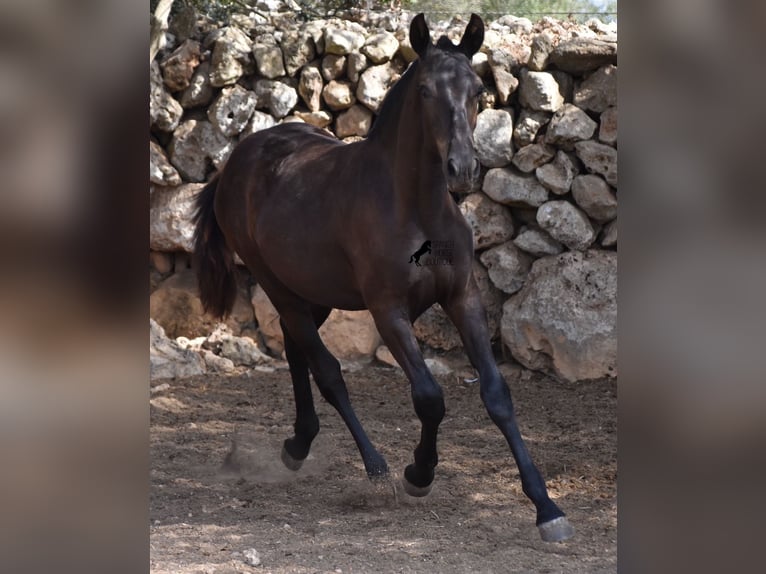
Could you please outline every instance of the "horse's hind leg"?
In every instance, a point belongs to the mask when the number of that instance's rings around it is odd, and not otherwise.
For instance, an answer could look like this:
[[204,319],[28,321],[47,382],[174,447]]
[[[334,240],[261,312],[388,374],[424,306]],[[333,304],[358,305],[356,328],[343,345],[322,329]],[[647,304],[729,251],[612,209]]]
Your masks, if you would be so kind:
[[[285,327],[284,323],[280,321],[284,337],[285,353],[289,365],[293,386],[296,409],[296,417],[294,427],[294,436],[285,440],[282,452],[282,460],[286,467],[296,472],[302,465],[309,453],[311,445],[319,430],[319,422],[315,411],[309,376],[309,366],[305,356],[294,341]],[[329,308],[316,307],[312,310],[316,328],[320,327],[326,319],[330,312]]]
[[430,492],[435,468],[438,464],[437,439],[438,428],[445,414],[445,408],[442,389],[431,374],[422,356],[409,319],[405,312],[387,310],[384,305],[380,311],[371,309],[379,331],[389,349],[405,372],[411,385],[411,394],[415,411],[421,422],[421,435],[419,443],[414,452],[414,463],[405,468],[403,486],[406,492],[412,496],[425,496]]
[[[306,309],[306,305],[286,305],[274,300],[286,332],[298,351],[305,357],[306,362],[322,395],[338,412],[349,429],[361,454],[367,475],[371,478],[382,477],[388,475],[388,468],[385,460],[372,444],[357,417],[351,405],[347,389],[341,373],[340,364],[324,345],[319,336],[314,318]],[[304,379],[299,379],[299,388],[301,392],[305,391]]]

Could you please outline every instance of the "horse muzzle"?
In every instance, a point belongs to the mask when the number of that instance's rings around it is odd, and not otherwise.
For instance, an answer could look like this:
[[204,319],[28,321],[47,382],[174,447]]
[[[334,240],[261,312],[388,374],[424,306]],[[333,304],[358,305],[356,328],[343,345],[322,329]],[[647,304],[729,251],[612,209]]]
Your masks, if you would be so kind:
[[479,160],[475,155],[461,160],[455,157],[450,157],[447,162],[447,182],[449,191],[453,193],[469,193],[477,185],[479,178],[481,169]]

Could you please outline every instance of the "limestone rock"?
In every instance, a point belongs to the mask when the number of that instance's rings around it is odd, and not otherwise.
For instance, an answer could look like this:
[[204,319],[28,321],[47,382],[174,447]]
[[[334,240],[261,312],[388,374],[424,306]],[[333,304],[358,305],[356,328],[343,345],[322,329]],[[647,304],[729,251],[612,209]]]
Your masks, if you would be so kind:
[[480,162],[487,167],[501,167],[507,165],[513,156],[511,140],[513,132],[512,118],[510,113],[504,110],[486,109],[478,114],[474,134],[474,144]]
[[513,242],[519,249],[536,257],[540,257],[548,255],[556,255],[560,253],[564,250],[563,246],[546,232],[540,229],[534,228],[524,228],[513,241]]
[[538,167],[535,171],[535,175],[542,185],[557,195],[563,195],[569,192],[572,182],[578,171],[574,163],[565,152],[558,150],[553,160],[545,165]]
[[314,42],[311,37],[291,32],[286,32],[281,42],[281,46],[284,60],[284,66],[288,75],[293,77],[304,66],[313,60],[316,56],[316,51]]
[[289,114],[298,102],[298,94],[295,89],[287,84],[280,81],[266,80],[258,80],[255,84],[255,91],[257,98],[257,107],[262,109],[267,108],[275,118],[283,118]]
[[572,75],[560,70],[553,70],[549,71],[559,85],[559,92],[563,97],[565,102],[572,102],[574,90],[574,79]]
[[193,40],[187,39],[169,56],[162,62],[161,66],[165,85],[173,92],[185,89],[190,85],[190,81],[196,67],[199,65],[201,53],[199,43]]
[[241,133],[240,137],[243,138],[262,130],[267,129],[277,124],[276,121],[270,114],[256,110],[253,113],[247,124]]
[[611,107],[603,112],[600,117],[600,124],[598,138],[600,142],[607,144],[615,145],[617,141],[617,107]]
[[508,105],[511,94],[515,92],[519,85],[519,80],[512,74],[513,70],[517,69],[520,63],[511,50],[508,44],[504,44],[502,48],[494,48],[489,50],[488,55],[488,65],[492,74],[497,93],[498,99],[501,105]]
[[365,137],[368,133],[372,123],[373,114],[370,110],[363,106],[358,104],[353,104],[349,109],[338,115],[335,127],[335,132],[338,138],[344,138],[350,136],[356,136]]
[[150,318],[150,380],[171,379],[180,379],[206,373],[205,364],[199,354],[193,351],[184,349],[166,335],[164,329],[154,320]]
[[370,359],[382,342],[381,338],[377,331],[374,321],[369,311],[349,311],[334,309],[319,331],[320,336],[330,352],[338,358],[346,360],[355,360]]
[[305,66],[301,72],[298,90],[301,97],[310,111],[319,111],[321,107],[321,97],[323,86],[322,74],[316,66]]
[[595,238],[595,232],[585,213],[568,201],[556,200],[541,205],[537,213],[537,223],[555,239],[573,250],[583,250],[590,246]]
[[538,207],[548,200],[548,192],[533,175],[520,174],[509,168],[495,168],[488,171],[483,182],[483,191],[492,199],[500,203],[513,206],[527,206]]
[[492,200],[483,193],[472,193],[464,198],[459,207],[461,212],[473,230],[474,244],[474,249],[479,250],[499,244],[509,240],[512,236],[514,231],[512,218],[508,208]]
[[375,113],[377,113],[389,88],[398,80],[400,76],[396,68],[389,61],[388,63],[371,67],[365,70],[361,75],[358,84],[356,93],[357,99]]
[[532,263],[532,259],[517,247],[509,241],[481,253],[480,260],[488,269],[489,277],[494,285],[505,293],[510,294],[515,292],[522,288]]
[[617,216],[617,198],[606,182],[601,177],[597,175],[586,174],[577,176],[574,180],[572,186],[572,195],[577,204],[587,213],[589,217],[599,222],[609,222]]
[[346,60],[345,56],[340,56],[332,54],[328,54],[321,60],[321,73],[323,78],[327,81],[336,79],[342,76],[344,72],[346,64]]
[[542,126],[546,124],[550,121],[551,115],[549,112],[544,112],[534,111],[523,107],[513,132],[513,141],[518,147],[522,147],[534,143],[538,132]]
[[424,312],[415,322],[413,327],[414,333],[419,342],[435,349],[448,350],[456,349],[461,347],[462,343],[458,333],[455,327],[439,304],[435,304]]
[[495,107],[497,99],[497,95],[493,87],[489,86],[482,93],[479,98],[479,112],[489,109],[493,109]]
[[309,124],[321,128],[325,128],[331,124],[333,119],[330,113],[325,111],[319,111],[315,112],[295,112],[295,116]]
[[532,21],[524,17],[518,17],[511,15],[504,15],[497,20],[497,23],[503,26],[507,26],[511,33],[517,35],[523,35],[530,34],[533,29],[533,25]]
[[604,228],[601,235],[601,246],[605,248],[611,248],[617,246],[617,219],[615,219],[607,224]]
[[349,30],[343,30],[335,28],[326,28],[324,31],[324,51],[329,54],[346,55],[354,51],[358,51],[365,44],[365,39],[362,34]]
[[157,188],[150,194],[150,214],[149,218],[150,246],[151,250],[168,252],[179,251],[191,252],[193,248],[193,224],[194,200],[205,184],[191,184],[180,185],[176,187]]
[[590,250],[583,252],[569,252],[536,260],[523,289],[508,300],[503,307],[502,337],[515,359],[528,368],[554,374],[568,381],[575,381],[617,376],[617,255],[613,252]]
[[409,31],[403,27],[399,27],[394,33],[399,43],[399,52],[407,63],[410,63],[419,57],[412,47],[409,38]]
[[325,41],[324,36],[327,25],[327,21],[320,19],[315,20],[311,20],[304,25],[302,30],[301,35],[312,40],[314,44],[316,55],[319,56],[325,52]]
[[175,131],[169,147],[170,160],[186,181],[197,182],[205,181],[208,168],[207,159],[211,160],[216,168],[220,168],[233,150],[234,146],[233,142],[216,129],[209,121],[185,120]]
[[283,56],[282,51],[279,46],[263,44],[254,44],[252,50],[258,73],[268,79],[276,79],[277,77],[284,76],[286,72],[283,61]]
[[211,373],[219,373],[224,374],[233,372],[235,369],[235,365],[233,361],[228,358],[217,355],[210,351],[205,349],[201,349],[200,353],[204,361],[207,371]]
[[526,71],[522,73],[520,78],[519,97],[521,104],[533,110],[555,112],[564,104],[564,99],[559,90],[559,85],[553,75],[547,72]]
[[594,72],[583,81],[575,92],[573,99],[575,105],[583,109],[601,113],[617,103],[617,66],[609,65],[600,68]]
[[188,109],[202,106],[206,106],[212,101],[214,94],[209,78],[210,72],[210,62],[202,62],[197,68],[191,77],[189,85],[181,95],[180,102],[183,108]]
[[270,362],[271,358],[260,350],[255,342],[249,337],[228,336],[223,338],[220,344],[220,356],[231,361],[234,365],[250,367]]
[[511,73],[499,67],[491,68],[497,91],[499,98],[500,105],[509,105],[510,96],[515,92],[519,85],[519,80]]
[[399,43],[395,36],[389,32],[384,31],[373,35],[368,38],[360,51],[369,58],[373,64],[382,64],[392,59],[399,48]]
[[346,73],[349,80],[353,83],[357,83],[361,74],[369,65],[368,59],[363,54],[356,52],[352,52],[347,56]]
[[234,136],[238,134],[244,129],[253,113],[257,102],[256,94],[238,85],[221,89],[220,95],[208,110],[207,115],[213,125],[225,136]]
[[150,251],[150,260],[151,266],[163,275],[167,275],[173,272],[174,266],[174,254],[165,252],[154,251]]
[[[198,291],[197,277],[192,269],[182,269],[169,277],[150,295],[150,316],[158,322],[165,329],[169,336],[174,338],[182,336],[191,338],[209,335],[220,321],[204,312]],[[252,324],[254,320],[253,311],[244,294],[239,291],[232,313],[224,322],[234,334],[239,334],[243,325]]]
[[332,80],[323,88],[322,96],[326,104],[334,111],[344,110],[350,108],[356,101],[353,91],[352,85],[348,82]]
[[170,164],[163,149],[154,141],[150,141],[150,182],[162,186],[171,186],[180,185],[182,182],[177,170]]
[[449,375],[453,372],[451,368],[443,361],[441,359],[429,357],[425,359],[425,363],[430,372],[435,376],[444,376]]
[[589,172],[602,175],[610,185],[617,187],[617,152],[613,147],[590,140],[576,143],[575,148],[576,153]]
[[[381,339],[378,333],[371,315],[368,311],[346,311],[334,309],[319,331],[320,336],[330,352],[338,358],[345,360],[361,360],[371,358],[381,343]],[[252,303],[260,331],[268,348],[277,353],[281,353],[284,347],[283,336],[279,322],[279,316],[263,290],[258,286],[253,290]]]
[[401,368],[390,351],[387,346],[382,345],[375,351],[375,358],[386,365],[391,366],[397,368]]
[[486,77],[491,71],[487,54],[480,51],[475,53],[472,57],[471,62],[472,67],[475,73],[481,78]]
[[259,331],[268,349],[277,356],[281,356],[284,350],[284,343],[283,334],[280,325],[279,315],[260,285],[256,285],[252,290],[251,301]]
[[233,25],[220,30],[217,36],[212,50],[210,80],[211,86],[218,87],[234,84],[241,77],[245,74],[252,73],[254,67],[254,63],[252,58],[250,41],[246,34]]
[[515,153],[512,163],[521,171],[527,173],[531,173],[537,168],[550,161],[554,156],[555,150],[549,146],[542,143],[535,143],[523,147]]
[[527,63],[528,68],[533,71],[542,71],[546,68],[549,55],[553,47],[552,42],[552,35],[546,31],[536,35],[532,39],[530,47],[531,51],[529,59]]
[[617,43],[591,38],[573,38],[569,41],[560,42],[550,53],[549,62],[554,65],[560,70],[576,75],[580,75],[591,70],[594,70],[605,65],[616,64],[617,60]]
[[472,269],[474,278],[480,293],[482,303],[485,309],[487,317],[490,339],[495,340],[500,336],[500,321],[502,314],[502,306],[506,298],[505,294],[495,286],[486,267],[474,259]]
[[163,82],[159,66],[156,61],[153,61],[150,70],[150,127],[166,132],[171,132],[178,126],[183,114],[183,108],[167,91]]
[[[530,47],[524,42],[519,42],[510,37],[504,37],[499,46],[491,47],[487,50],[488,58],[488,62],[493,74],[500,70],[511,73],[519,71],[520,67],[525,65],[529,58],[530,54]],[[487,32],[485,29],[485,45],[489,46]]]
[[550,122],[545,138],[547,143],[553,145],[558,145],[564,149],[571,150],[575,142],[589,139],[593,134],[597,127],[597,123],[590,118],[586,113],[579,108],[571,104],[564,104],[553,116]]
[[612,36],[616,38],[617,30],[617,24],[616,19],[607,23],[597,18],[590,18],[585,22],[585,26],[597,33],[597,34],[602,35]]

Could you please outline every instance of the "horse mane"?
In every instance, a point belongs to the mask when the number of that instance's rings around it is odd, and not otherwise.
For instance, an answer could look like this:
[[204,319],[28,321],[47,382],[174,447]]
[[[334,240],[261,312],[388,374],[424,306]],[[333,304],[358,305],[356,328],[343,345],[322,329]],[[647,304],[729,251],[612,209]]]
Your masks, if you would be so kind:
[[400,78],[387,93],[381,105],[378,115],[374,118],[373,123],[368,134],[368,139],[376,136],[380,131],[380,126],[396,122],[396,117],[401,109],[412,79],[415,75],[420,59],[415,59]]

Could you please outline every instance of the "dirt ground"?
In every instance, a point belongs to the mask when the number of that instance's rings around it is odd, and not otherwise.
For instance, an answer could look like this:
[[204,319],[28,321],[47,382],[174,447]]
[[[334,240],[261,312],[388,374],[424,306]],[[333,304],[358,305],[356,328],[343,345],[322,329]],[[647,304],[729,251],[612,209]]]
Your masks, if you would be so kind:
[[[283,467],[279,456],[283,439],[291,435],[294,412],[289,374],[284,368],[229,377],[209,376],[167,382],[170,386],[151,395],[151,571],[156,574],[311,573],[441,573],[445,574],[530,572],[592,573],[617,571],[617,459],[616,382],[608,381],[566,384],[505,364],[501,368],[512,390],[521,431],[550,491],[577,530],[574,538],[562,543],[543,543],[534,524],[534,507],[523,495],[515,465],[507,446],[481,404],[478,386],[453,375],[437,377],[445,390],[448,413],[440,429],[439,464],[432,493],[424,499],[409,499],[396,484],[419,437],[419,425],[410,401],[408,385],[401,371],[377,365],[345,374],[353,404],[370,437],[386,459],[394,474],[392,482],[376,486],[368,481],[353,441],[337,413],[314,393],[322,428],[302,469],[295,474]],[[239,472],[221,466],[235,442]]]

